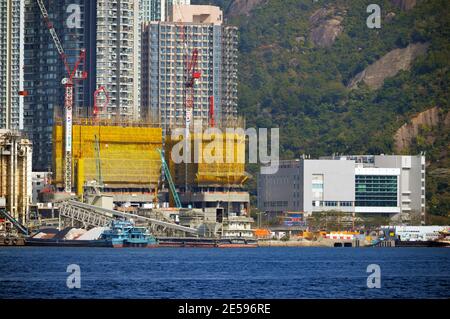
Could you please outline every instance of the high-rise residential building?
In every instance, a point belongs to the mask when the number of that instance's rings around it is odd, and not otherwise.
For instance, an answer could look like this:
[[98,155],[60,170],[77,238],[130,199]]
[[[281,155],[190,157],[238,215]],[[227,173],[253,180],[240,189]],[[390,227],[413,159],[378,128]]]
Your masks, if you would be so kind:
[[[36,0],[25,0],[25,52],[24,75],[24,87],[28,94],[24,102],[24,127],[34,146],[33,159],[33,169],[47,171],[51,168],[52,142],[52,136],[54,112],[58,111],[61,115],[64,102],[64,87],[61,82],[67,75],[64,65],[58,53],[42,16]],[[73,66],[82,48],[86,48],[85,41],[88,35],[85,25],[84,15],[81,15],[80,28],[66,24],[71,13],[66,12],[70,5],[78,5],[83,13],[90,7],[84,7],[86,0],[45,0],[44,3],[48,11],[51,20],[64,48],[69,64]],[[90,104],[84,93],[87,83],[86,81],[77,81],[74,87],[74,114],[80,113]]]
[[[82,48],[86,50],[86,62],[78,67],[88,72],[88,79],[74,82],[74,116],[85,116],[89,117],[93,115],[94,91],[101,86],[105,87],[110,99],[109,104],[98,111],[101,118],[134,119],[139,116],[140,96],[139,88],[140,38],[139,0],[123,0],[119,1],[97,0],[43,0],[50,18],[61,41],[70,64],[73,68]],[[25,129],[35,145],[33,164],[35,170],[47,171],[51,167],[53,118],[56,111],[63,116],[64,88],[61,81],[67,74],[41,15],[36,0],[25,0],[26,8],[25,18],[26,22],[25,47],[25,89],[30,93],[25,99]],[[99,95],[99,105],[104,106],[104,95]],[[80,16],[76,15],[79,10]]]
[[24,2],[20,0],[0,0],[0,128],[19,130],[23,129],[23,99],[19,94],[23,89],[24,38]]
[[350,213],[391,216],[401,213],[411,213],[421,217],[422,221],[425,221],[426,208],[425,203],[425,156],[421,155],[414,156],[390,155],[354,155],[350,156],[336,156],[319,159],[306,159],[290,161],[281,161],[277,174],[268,175],[260,174],[258,181],[258,208],[262,211],[273,213],[280,213],[292,211],[310,213],[334,210]]
[[100,116],[104,118],[133,119],[139,118],[140,96],[140,39],[141,35],[140,10],[140,0],[123,0],[117,1],[97,0],[96,27],[89,25],[90,29],[96,36],[96,42],[95,69],[91,68],[96,77],[96,86],[104,86],[109,94],[110,100],[109,105],[100,111]]
[[185,125],[185,107],[187,67],[195,48],[198,52],[198,63],[197,70],[200,74],[200,78],[195,81],[193,107],[193,121],[201,121],[206,124],[210,117],[210,103],[213,102],[213,116],[216,123],[224,123],[237,117],[237,27],[223,24],[223,15],[219,7],[209,6],[179,5],[173,7],[170,21],[152,21],[144,24],[142,48],[142,100],[141,109],[143,117],[157,117],[161,122],[164,134],[172,127],[181,127]]
[[144,22],[155,21],[168,21],[174,5],[190,5],[190,0],[142,0],[142,17]]

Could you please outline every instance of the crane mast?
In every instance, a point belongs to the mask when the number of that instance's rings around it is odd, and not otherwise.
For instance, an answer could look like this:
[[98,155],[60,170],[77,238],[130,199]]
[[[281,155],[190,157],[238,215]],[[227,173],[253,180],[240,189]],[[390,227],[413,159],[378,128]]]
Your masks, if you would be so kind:
[[[104,86],[100,86],[94,93],[94,108],[93,113],[95,122],[96,121],[98,121],[101,112],[106,108],[109,103],[110,100],[109,95],[105,87]],[[101,106],[102,108],[101,110],[99,109],[98,100],[100,93],[103,93],[105,97],[105,101],[103,105]]]
[[194,48],[190,59],[187,63],[186,78],[185,86],[186,94],[186,128],[189,132],[189,130],[193,115],[194,99],[194,92],[195,81],[201,77],[201,72],[197,71],[198,63],[198,49]]
[[83,71],[78,74],[78,68],[83,61],[83,66],[86,59],[86,51],[82,49],[73,69],[70,68],[67,58],[60,40],[55,30],[52,22],[50,21],[48,13],[43,0],[36,0],[40,10],[44,21],[49,31],[58,53],[64,64],[68,77],[63,79],[62,83],[65,87],[64,107],[65,111],[65,141],[64,148],[65,146],[64,175],[64,192],[71,193],[72,175],[72,143],[73,97],[74,80],[83,80],[87,78],[87,72]]

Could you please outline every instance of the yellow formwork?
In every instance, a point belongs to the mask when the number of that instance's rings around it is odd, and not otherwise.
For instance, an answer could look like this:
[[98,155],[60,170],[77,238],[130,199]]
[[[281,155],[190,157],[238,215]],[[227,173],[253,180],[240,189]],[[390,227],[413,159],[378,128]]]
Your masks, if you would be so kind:
[[[166,139],[166,155],[170,170],[175,184],[179,187],[184,187],[186,183],[191,186],[242,186],[247,179],[247,175],[245,171],[245,136],[238,133],[225,133],[213,135],[209,135],[194,133],[190,133],[191,162],[186,165],[185,163],[177,164],[173,161],[172,152],[178,152],[179,148],[174,147],[179,143],[183,143],[183,137],[174,138],[169,135]],[[195,152],[202,155],[200,159],[195,162]]]
[[[160,177],[161,160],[157,149],[162,147],[162,128],[119,126],[73,125],[73,143],[72,147],[73,183],[77,183],[77,193],[82,192],[82,186],[87,181],[97,180],[97,172],[95,144],[95,135],[98,139],[100,147],[100,158],[102,179],[106,187],[111,188],[152,188],[156,186]],[[64,129],[62,125],[55,125],[53,135],[53,149],[54,183],[62,185],[64,177],[63,173],[64,155]]]

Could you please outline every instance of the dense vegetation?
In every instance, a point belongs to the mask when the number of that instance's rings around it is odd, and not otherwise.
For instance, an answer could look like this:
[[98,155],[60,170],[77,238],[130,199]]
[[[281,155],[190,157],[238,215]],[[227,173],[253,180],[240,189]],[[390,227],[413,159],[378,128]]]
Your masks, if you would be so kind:
[[[282,158],[295,158],[305,154],[313,156],[329,155],[333,153],[365,153],[374,154],[394,152],[393,136],[396,130],[413,115],[434,106],[438,106],[443,113],[450,111],[449,102],[450,2],[446,0],[420,0],[414,9],[403,12],[388,0],[378,1],[382,9],[382,29],[369,29],[366,24],[367,17],[366,8],[373,0],[347,0],[323,1],[301,0],[269,0],[258,6],[251,13],[251,17],[234,15],[227,21],[240,27],[239,111],[246,117],[248,126],[265,127],[280,127]],[[414,154],[425,150],[430,162],[428,180],[428,210],[436,215],[448,216],[450,209],[449,180],[449,127],[428,128],[417,138],[409,151]],[[430,46],[426,55],[416,59],[410,71],[402,71],[396,76],[385,81],[383,87],[377,90],[370,90],[366,85],[352,91],[346,86],[354,76],[391,50],[404,47],[416,42],[429,42]],[[342,18],[343,31],[330,48],[318,48],[312,43],[309,32],[311,28],[309,19],[315,11],[326,6],[335,8]],[[232,0],[198,1],[196,2],[220,4],[227,12]],[[396,14],[391,20],[386,17],[391,12]],[[434,137],[431,142],[427,138],[431,133]]]

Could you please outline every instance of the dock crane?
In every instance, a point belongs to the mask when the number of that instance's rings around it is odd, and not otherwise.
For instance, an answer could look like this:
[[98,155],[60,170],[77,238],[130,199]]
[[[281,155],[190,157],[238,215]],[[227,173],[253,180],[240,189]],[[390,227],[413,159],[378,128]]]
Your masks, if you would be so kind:
[[40,10],[44,21],[49,31],[58,53],[64,64],[68,76],[61,81],[65,88],[64,104],[65,114],[65,141],[64,148],[65,146],[64,159],[64,192],[71,193],[72,175],[72,126],[73,104],[73,100],[74,80],[85,80],[88,76],[86,71],[79,71],[78,69],[81,63],[85,66],[86,56],[86,52],[83,48],[72,70],[69,64],[67,58],[60,40],[49,17],[47,10],[42,0],[36,0]]
[[174,199],[176,207],[178,208],[182,208],[181,202],[179,197],[174,183],[168,166],[165,160],[164,154],[163,153],[161,149],[157,149],[160,155],[162,165],[164,170],[165,176],[168,182],[170,190]]

